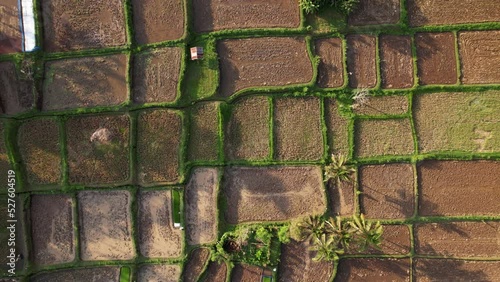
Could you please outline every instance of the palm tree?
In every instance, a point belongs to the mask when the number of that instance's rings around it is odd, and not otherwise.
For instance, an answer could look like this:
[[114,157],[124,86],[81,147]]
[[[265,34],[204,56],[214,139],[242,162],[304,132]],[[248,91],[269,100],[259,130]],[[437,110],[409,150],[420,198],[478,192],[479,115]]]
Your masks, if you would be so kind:
[[319,238],[324,232],[325,221],[318,216],[310,216],[306,218],[305,218],[303,222],[299,222],[297,225],[300,231],[300,237],[304,240],[314,243],[318,237]]
[[351,174],[356,171],[352,165],[347,165],[347,157],[342,154],[333,155],[332,153],[331,159],[331,163],[325,167],[325,182],[330,179],[334,179],[338,181],[352,181]]
[[354,222],[349,222],[351,226],[355,229],[360,238],[357,243],[359,244],[361,250],[365,250],[369,246],[379,249],[382,241],[383,228],[379,221],[375,222],[375,224],[366,221],[363,214],[359,216],[354,216]]
[[343,222],[341,217],[339,216],[334,218],[330,218],[325,221],[326,231],[327,233],[332,235],[337,243],[343,248],[346,249],[348,248],[353,235],[356,231],[348,222]]
[[340,255],[344,253],[343,249],[338,247],[338,243],[333,236],[327,236],[327,234],[322,234],[318,239],[317,237],[314,244],[310,249],[316,251],[316,255],[313,259],[313,261],[337,261]]

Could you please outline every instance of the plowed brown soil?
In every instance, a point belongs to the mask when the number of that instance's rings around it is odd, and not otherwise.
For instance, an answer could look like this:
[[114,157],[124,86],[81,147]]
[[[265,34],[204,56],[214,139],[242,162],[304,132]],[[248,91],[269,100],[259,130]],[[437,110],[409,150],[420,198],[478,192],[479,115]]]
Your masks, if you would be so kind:
[[115,266],[107,266],[103,267],[79,268],[74,269],[59,270],[48,272],[43,272],[34,276],[30,278],[30,281],[37,282],[63,282],[72,281],[76,282],[93,281],[119,281],[120,277],[120,268]]
[[219,135],[219,102],[203,102],[195,105],[191,110],[189,136],[188,159],[191,161],[214,161],[218,159],[219,155],[219,142],[221,142]]
[[[500,83],[500,68],[498,67],[500,64],[500,31],[471,31],[469,32],[460,32],[458,36],[459,38],[459,48],[461,61],[462,73],[461,79],[463,83],[477,84],[478,83]],[[500,10],[497,7],[496,11]]]
[[262,268],[257,266],[247,265],[238,264],[232,269],[231,276],[231,281],[234,282],[261,282],[261,277],[263,270]]
[[447,259],[424,259],[418,258],[414,260],[414,275],[417,282],[452,281],[468,282],[471,281],[496,281],[500,276],[500,261],[471,261]]
[[417,33],[415,36],[415,41],[417,53],[417,62],[419,82],[420,85],[435,84],[455,84],[457,81],[457,67],[455,53],[455,38],[452,32],[445,32],[443,33]]
[[382,242],[380,246],[380,250],[373,248],[368,248],[364,251],[358,250],[349,250],[349,253],[375,254],[398,255],[404,255],[409,253],[411,248],[410,235],[410,230],[408,226],[404,225],[383,225],[383,237]]
[[166,265],[158,264],[156,265],[150,264],[142,266],[139,270],[138,275],[138,282],[149,282],[153,281],[170,282],[178,282],[181,274],[181,270],[180,266],[176,265]]
[[339,110],[339,104],[336,100],[332,99],[325,99],[325,117],[326,121],[327,133],[328,145],[331,151],[328,153],[336,154],[341,153],[345,155],[349,154],[349,135],[348,131],[349,123],[349,118],[342,116]]
[[33,84],[32,79],[23,79],[16,70],[16,66],[13,62],[5,61],[0,63],[0,114],[9,114],[14,115],[23,112],[32,108],[34,103]]
[[410,259],[345,259],[340,261],[335,279],[335,281],[357,281],[361,282],[370,281],[410,281]]
[[400,19],[400,0],[361,0],[358,6],[353,13],[349,16],[348,21],[350,25],[354,25],[358,26],[363,25],[390,24],[397,24]]
[[204,278],[200,281],[204,282],[221,281],[226,281],[227,273],[227,266],[225,262],[218,263],[216,262],[210,262],[206,271]]
[[251,87],[266,86],[283,86],[287,85],[307,83],[311,81],[313,73],[312,64],[309,58],[306,46],[306,41],[302,38],[272,37],[266,37],[262,38],[242,39],[232,39],[219,41],[216,48],[220,58],[220,94],[224,97],[228,97],[240,90]]
[[408,88],[412,86],[414,82],[413,69],[413,60],[411,46],[411,38],[408,36],[402,36],[384,35],[379,37],[380,53],[381,83],[383,88]]
[[344,82],[344,65],[342,40],[339,38],[329,38],[327,39],[320,39],[315,42],[315,48],[318,55],[321,59],[318,69],[318,85],[321,87],[328,88],[341,87]]
[[353,88],[369,88],[373,87],[377,84],[376,55],[376,37],[369,35],[362,35],[356,34],[347,36],[347,67],[349,78],[349,86]]
[[22,50],[22,42],[21,37],[22,37],[19,26],[19,22],[18,0],[4,0],[0,5],[0,13],[3,17],[0,17],[0,54],[6,54],[10,53],[19,52]]
[[208,259],[209,259],[210,253],[209,249],[205,248],[197,248],[190,254],[184,269],[183,274],[183,282],[197,282],[206,264]]

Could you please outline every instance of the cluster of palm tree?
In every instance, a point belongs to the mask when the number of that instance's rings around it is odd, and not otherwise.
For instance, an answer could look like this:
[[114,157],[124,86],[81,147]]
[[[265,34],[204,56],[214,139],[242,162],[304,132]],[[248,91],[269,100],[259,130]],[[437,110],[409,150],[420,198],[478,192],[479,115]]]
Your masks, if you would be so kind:
[[335,155],[331,154],[331,159],[329,164],[325,166],[325,170],[324,175],[325,182],[331,179],[338,181],[336,182],[353,181],[352,176],[355,171],[354,165],[349,165],[347,156],[340,154]]
[[296,223],[300,234],[300,239],[309,242],[311,246],[311,250],[316,251],[316,255],[312,260],[319,261],[334,261],[338,260],[340,255],[344,254],[348,250],[355,250],[362,251],[370,247],[380,249],[380,245],[382,241],[383,228],[379,221],[375,222],[366,221],[363,213],[359,216],[355,216],[351,219],[345,220],[340,217],[335,217],[327,219],[319,216],[312,216],[305,218],[302,222]]

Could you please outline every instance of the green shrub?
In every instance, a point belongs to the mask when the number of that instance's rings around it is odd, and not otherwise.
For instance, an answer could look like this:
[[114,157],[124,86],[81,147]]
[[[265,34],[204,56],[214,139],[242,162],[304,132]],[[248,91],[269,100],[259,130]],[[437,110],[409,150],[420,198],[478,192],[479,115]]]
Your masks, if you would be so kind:
[[300,0],[299,5],[307,14],[311,14],[316,13],[321,10],[328,7],[333,7],[340,12],[346,15],[348,15],[354,11],[359,4],[359,0]]

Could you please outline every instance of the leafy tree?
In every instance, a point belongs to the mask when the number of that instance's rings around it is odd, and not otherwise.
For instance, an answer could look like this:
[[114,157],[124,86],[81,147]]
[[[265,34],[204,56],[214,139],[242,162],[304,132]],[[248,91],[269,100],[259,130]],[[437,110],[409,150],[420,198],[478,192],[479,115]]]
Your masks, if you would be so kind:
[[307,13],[310,14],[315,13],[324,8],[329,6],[333,7],[343,14],[348,15],[354,11],[359,4],[359,0],[300,0],[299,6]]

